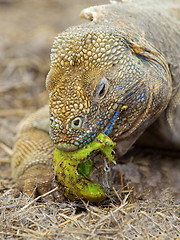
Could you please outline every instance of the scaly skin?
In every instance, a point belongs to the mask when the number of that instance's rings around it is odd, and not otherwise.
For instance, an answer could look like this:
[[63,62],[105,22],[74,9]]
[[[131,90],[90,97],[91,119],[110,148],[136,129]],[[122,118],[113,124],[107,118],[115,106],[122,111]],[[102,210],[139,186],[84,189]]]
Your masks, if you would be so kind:
[[[83,11],[80,16],[93,21],[91,23],[69,28],[64,32],[59,34],[54,42],[51,53],[51,64],[50,71],[47,77],[46,84],[49,95],[50,133],[51,143],[47,133],[48,129],[47,123],[48,113],[48,106],[31,116],[23,123],[15,147],[12,161],[14,178],[18,179],[22,190],[26,183],[26,175],[29,168],[35,168],[36,164],[51,165],[54,146],[64,151],[74,151],[92,141],[101,132],[106,134],[117,143],[116,153],[121,157],[154,121],[150,134],[152,138],[151,145],[180,148],[180,90],[179,86],[180,72],[180,24],[178,18],[172,17],[172,12],[179,8],[166,5],[162,1],[162,5],[158,4],[151,6],[145,4],[123,3],[93,7]],[[41,185],[41,176],[35,177],[32,172],[33,178],[30,182],[28,190]],[[49,168],[46,173],[49,174]]]

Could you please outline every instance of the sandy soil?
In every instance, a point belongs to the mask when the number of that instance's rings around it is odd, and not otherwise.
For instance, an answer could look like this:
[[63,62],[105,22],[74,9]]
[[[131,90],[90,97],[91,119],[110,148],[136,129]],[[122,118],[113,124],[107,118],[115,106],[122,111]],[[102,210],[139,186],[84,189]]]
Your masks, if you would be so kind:
[[[27,196],[22,195],[16,198],[11,189],[13,185],[11,177],[10,159],[19,121],[31,112],[47,103],[47,94],[45,90],[45,78],[49,68],[49,58],[50,50],[54,37],[61,31],[72,25],[76,25],[84,22],[79,16],[80,11],[84,8],[99,3],[105,3],[109,1],[87,0],[37,0],[0,0],[0,116],[0,235],[0,239],[123,239],[179,239],[180,235],[179,222],[180,224],[179,191],[180,182],[179,175],[179,154],[170,152],[134,149],[121,160],[128,161],[129,165],[119,164],[120,170],[126,172],[125,180],[131,182],[138,196],[133,198],[127,194],[117,195],[117,200],[103,206],[94,206],[89,204],[66,202],[62,204],[49,202],[35,202]],[[132,164],[133,158],[138,161],[136,167],[144,178],[140,178],[133,173],[134,179],[131,178],[131,170],[135,168]],[[148,186],[148,195],[138,195],[143,186]]]

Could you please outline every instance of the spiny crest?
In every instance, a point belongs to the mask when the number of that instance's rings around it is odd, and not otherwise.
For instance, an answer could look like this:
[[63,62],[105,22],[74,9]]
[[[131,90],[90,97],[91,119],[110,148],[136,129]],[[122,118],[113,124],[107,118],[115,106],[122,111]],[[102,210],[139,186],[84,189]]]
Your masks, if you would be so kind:
[[55,40],[51,52],[51,66],[58,66],[62,69],[67,70],[74,66],[79,66],[80,70],[88,70],[99,67],[110,67],[114,64],[118,63],[122,55],[122,53],[125,49],[124,43],[120,40],[118,36],[115,36],[110,33],[104,32],[100,30],[98,31],[93,29],[75,28],[70,28],[70,29],[58,35]]

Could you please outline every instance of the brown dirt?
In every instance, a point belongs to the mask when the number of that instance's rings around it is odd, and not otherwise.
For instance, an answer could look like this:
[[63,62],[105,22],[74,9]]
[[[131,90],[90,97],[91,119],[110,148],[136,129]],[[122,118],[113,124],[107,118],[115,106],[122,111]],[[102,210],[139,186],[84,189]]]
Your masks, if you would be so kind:
[[[154,199],[149,195],[133,198],[128,195],[117,195],[117,199],[111,203],[103,206],[94,206],[89,204],[68,202],[64,203],[42,202],[35,202],[27,196],[22,195],[16,198],[12,190],[13,183],[11,177],[10,159],[19,121],[32,111],[47,103],[47,94],[45,90],[45,78],[49,68],[49,55],[53,39],[57,34],[69,26],[79,24],[85,21],[78,17],[81,10],[86,7],[99,3],[105,3],[109,1],[87,0],[28,0],[0,0],[0,106],[0,239],[176,239],[180,239],[179,192],[180,181],[179,176],[179,155],[174,153],[157,151],[134,150],[122,159],[129,161],[129,165],[120,164],[118,168],[126,173],[124,177],[127,182],[135,182],[134,189],[142,188],[142,184],[147,185],[147,180],[151,189],[150,193],[156,191]],[[142,175],[147,177],[140,178],[133,173],[134,180],[131,179],[134,167],[131,163],[135,159],[139,162],[136,166]],[[159,171],[164,174],[160,178]]]

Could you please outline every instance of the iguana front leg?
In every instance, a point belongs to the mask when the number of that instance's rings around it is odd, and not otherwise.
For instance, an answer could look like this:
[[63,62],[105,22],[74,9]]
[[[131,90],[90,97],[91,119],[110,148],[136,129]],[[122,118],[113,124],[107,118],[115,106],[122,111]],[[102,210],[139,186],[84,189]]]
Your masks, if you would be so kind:
[[[48,106],[45,106],[34,113],[21,122],[19,132],[14,146],[12,160],[12,173],[13,179],[17,182],[16,187],[19,190],[33,197],[43,194],[47,192],[56,186],[54,179],[53,169],[52,162],[54,147],[49,137],[48,130]],[[49,199],[61,198],[57,191],[45,198]]]

